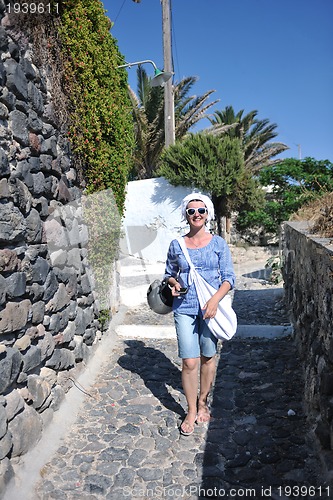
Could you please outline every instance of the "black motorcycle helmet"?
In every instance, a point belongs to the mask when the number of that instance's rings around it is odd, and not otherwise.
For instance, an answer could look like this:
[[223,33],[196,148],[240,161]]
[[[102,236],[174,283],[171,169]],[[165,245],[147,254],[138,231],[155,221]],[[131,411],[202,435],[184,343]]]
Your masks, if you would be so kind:
[[171,290],[166,280],[161,281],[157,279],[149,286],[147,293],[147,301],[150,308],[155,312],[159,314],[167,314],[172,311],[172,307],[173,297],[171,293]]

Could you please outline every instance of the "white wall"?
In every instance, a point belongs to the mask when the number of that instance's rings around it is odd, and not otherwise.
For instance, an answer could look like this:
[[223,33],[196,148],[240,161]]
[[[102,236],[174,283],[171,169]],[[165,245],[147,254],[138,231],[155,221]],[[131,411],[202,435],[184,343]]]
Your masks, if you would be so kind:
[[125,215],[123,221],[123,230],[124,236],[121,242],[121,252],[125,255],[131,255],[142,258],[148,262],[165,262],[168,248],[171,240],[187,232],[187,222],[181,222],[181,202],[184,197],[192,192],[191,188],[181,186],[177,187],[170,185],[168,181],[162,177],[150,179],[128,182],[125,206]]

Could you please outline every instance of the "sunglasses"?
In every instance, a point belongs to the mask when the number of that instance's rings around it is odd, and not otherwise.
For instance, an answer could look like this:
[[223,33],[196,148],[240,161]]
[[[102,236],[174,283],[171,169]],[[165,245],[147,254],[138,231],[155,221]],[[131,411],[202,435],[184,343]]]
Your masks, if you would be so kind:
[[207,208],[205,207],[201,207],[197,208],[188,208],[186,209],[186,213],[188,216],[192,216],[196,213],[194,212],[198,212],[198,214],[203,215],[208,212]]

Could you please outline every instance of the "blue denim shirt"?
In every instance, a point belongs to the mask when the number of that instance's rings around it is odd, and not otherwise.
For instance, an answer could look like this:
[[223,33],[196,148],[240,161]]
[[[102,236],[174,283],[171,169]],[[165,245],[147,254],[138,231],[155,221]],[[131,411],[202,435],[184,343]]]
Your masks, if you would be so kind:
[[[228,245],[222,237],[213,234],[212,240],[204,247],[196,249],[188,249],[189,254],[193,264],[201,276],[217,290],[224,281],[228,281],[233,289],[235,282],[235,275],[233,267],[231,255]],[[171,241],[168,252],[165,271],[165,278],[173,277],[178,279],[182,286],[188,286],[188,277],[190,268],[178,242],[175,238]],[[196,292],[194,282],[189,287],[187,294],[175,298],[173,302],[173,310],[182,314],[197,315],[200,309],[199,301]]]

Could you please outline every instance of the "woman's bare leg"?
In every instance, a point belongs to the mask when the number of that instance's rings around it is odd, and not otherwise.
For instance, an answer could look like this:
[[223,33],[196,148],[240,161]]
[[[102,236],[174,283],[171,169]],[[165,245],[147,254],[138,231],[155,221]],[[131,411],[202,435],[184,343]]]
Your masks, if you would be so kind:
[[202,423],[210,420],[210,413],[207,404],[207,399],[214,381],[216,370],[216,358],[215,356],[208,358],[204,356],[201,356],[200,375],[200,392],[198,402],[197,421]]
[[198,376],[199,358],[187,358],[183,359],[182,372],[182,384],[186,399],[187,400],[188,410],[187,416],[181,426],[182,431],[187,433],[187,432],[191,433],[194,428],[194,424],[196,420],[197,412],[198,384]]

